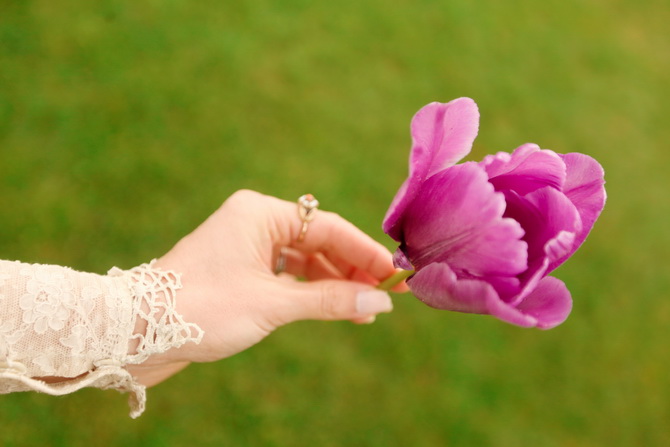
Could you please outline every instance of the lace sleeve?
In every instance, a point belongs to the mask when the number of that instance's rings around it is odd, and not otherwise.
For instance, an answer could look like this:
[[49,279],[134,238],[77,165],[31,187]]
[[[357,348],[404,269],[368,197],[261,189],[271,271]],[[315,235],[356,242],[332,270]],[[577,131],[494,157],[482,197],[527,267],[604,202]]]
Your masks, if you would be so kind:
[[[55,395],[67,394],[85,387],[112,389],[130,393],[131,417],[136,418],[144,411],[146,398],[145,387],[137,382],[124,367],[129,364],[140,364],[150,356],[190,342],[200,343],[203,333],[197,325],[186,323],[175,310],[176,291],[182,287],[179,274],[152,268],[153,262],[125,271],[115,268],[111,269],[106,276],[79,272],[65,267],[5,261],[0,261],[0,394],[32,390]],[[48,383],[39,378],[58,377],[67,379],[56,383]],[[147,328],[137,333],[136,327]]]

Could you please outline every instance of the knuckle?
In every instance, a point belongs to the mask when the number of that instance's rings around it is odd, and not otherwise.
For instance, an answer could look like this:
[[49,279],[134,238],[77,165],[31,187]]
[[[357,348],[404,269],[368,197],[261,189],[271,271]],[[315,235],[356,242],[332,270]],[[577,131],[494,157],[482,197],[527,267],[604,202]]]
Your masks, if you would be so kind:
[[242,208],[258,201],[262,196],[262,194],[251,190],[246,189],[242,189],[236,191],[229,196],[223,203],[221,208],[230,208],[235,209]]
[[260,194],[254,191],[246,189],[240,189],[231,194],[227,200],[233,202],[245,202],[254,199]]

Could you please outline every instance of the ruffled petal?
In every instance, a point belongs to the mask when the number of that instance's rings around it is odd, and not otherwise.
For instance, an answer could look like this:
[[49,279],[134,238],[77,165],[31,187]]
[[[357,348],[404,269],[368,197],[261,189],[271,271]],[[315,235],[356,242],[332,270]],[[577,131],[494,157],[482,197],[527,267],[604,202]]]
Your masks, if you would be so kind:
[[476,104],[471,98],[459,98],[447,103],[432,103],[424,107],[414,115],[411,125],[411,132],[413,144],[410,160],[412,166],[422,165],[422,169],[428,168],[428,177],[456,163],[468,154],[477,135],[479,124],[479,112]]
[[549,186],[561,190],[565,182],[566,176],[566,165],[557,153],[549,150],[541,150],[539,146],[528,143],[519,147],[511,154],[503,152],[486,156],[480,164],[486,171],[491,182],[497,191],[511,190],[523,195],[543,187]]
[[510,303],[515,304],[520,302],[537,284],[546,274],[550,265],[573,251],[575,236],[580,231],[582,226],[580,217],[575,206],[562,192],[550,187],[545,187],[523,196],[510,191],[506,193],[507,208],[505,213],[505,217],[510,217],[519,222],[525,231],[524,239],[528,244],[528,269],[520,276],[523,284],[523,289],[517,298]]
[[422,183],[428,178],[441,170],[454,164],[470,152],[473,142],[477,135],[479,122],[479,113],[475,102],[469,98],[459,98],[448,103],[431,103],[419,110],[413,118],[411,123],[412,147],[409,163],[409,175],[394,198],[385,216],[382,227],[387,234],[397,241],[402,241],[402,226],[400,222],[405,210],[418,193]]
[[498,299],[496,292],[491,285],[484,281],[471,279],[458,279],[456,273],[445,263],[433,263],[420,270],[407,280],[408,285],[415,296],[429,306],[439,309],[470,313],[488,314],[488,299]]
[[518,296],[521,290],[521,282],[518,277],[500,276],[490,276],[490,275],[483,278],[475,277],[469,278],[472,279],[484,280],[493,286],[501,300],[509,303],[517,296]]
[[535,260],[529,264],[529,269],[522,275],[523,279],[523,286],[518,294],[511,299],[507,300],[511,305],[516,305],[523,301],[537,286],[542,279],[547,275],[550,263],[559,258],[562,254],[570,251],[574,243],[575,237],[575,233],[565,231],[561,231],[556,237],[549,240],[545,245],[544,256]]
[[499,298],[504,301],[510,303],[518,297],[521,290],[521,282],[519,278],[515,276],[496,276],[488,275],[481,277],[469,274],[461,269],[458,273],[458,279],[468,279],[488,282],[497,293]]
[[558,325],[565,321],[570,313],[572,308],[572,300],[570,292],[562,281],[553,277],[545,277],[531,293],[516,307],[522,312],[537,319],[537,327],[543,329],[549,329]]
[[[577,234],[581,231],[582,225],[580,216],[574,204],[561,192],[549,187],[544,187],[524,196],[519,195],[513,192],[508,192],[505,197],[507,206],[504,216],[511,218],[520,223],[525,232],[523,239],[528,243],[528,259],[530,264],[538,259],[545,256],[545,245],[562,231],[571,232]],[[560,253],[561,257],[566,253]]]
[[525,327],[534,327],[537,323],[536,317],[527,315],[502,301],[490,284],[484,281],[473,279],[459,279],[454,271],[445,263],[435,263],[427,266],[418,272],[406,282],[416,297],[428,305],[434,308],[468,313],[489,314],[509,323]]
[[474,162],[468,162],[448,168],[425,181],[421,192],[406,210],[403,224],[404,238],[403,247],[412,264],[417,270],[433,262],[447,262],[459,277],[515,276],[527,269],[527,245],[522,239],[524,233],[519,223],[510,218],[503,218],[505,203],[503,194],[495,192],[484,170]]
[[561,258],[550,264],[549,271],[553,270],[565,261],[585,240],[603,209],[606,201],[606,194],[603,168],[596,160],[586,155],[578,153],[570,153],[561,156],[567,167],[566,181],[563,188],[563,192],[575,206],[581,218],[582,228],[577,234],[572,250]]

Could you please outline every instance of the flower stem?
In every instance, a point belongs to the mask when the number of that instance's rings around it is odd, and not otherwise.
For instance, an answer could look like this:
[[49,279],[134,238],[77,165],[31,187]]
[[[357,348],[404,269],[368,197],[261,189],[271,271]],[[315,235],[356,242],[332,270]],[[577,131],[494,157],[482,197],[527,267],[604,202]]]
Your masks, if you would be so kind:
[[388,291],[389,290],[406,279],[410,276],[416,272],[413,270],[400,270],[396,272],[396,273],[379,283],[376,288],[382,290]]

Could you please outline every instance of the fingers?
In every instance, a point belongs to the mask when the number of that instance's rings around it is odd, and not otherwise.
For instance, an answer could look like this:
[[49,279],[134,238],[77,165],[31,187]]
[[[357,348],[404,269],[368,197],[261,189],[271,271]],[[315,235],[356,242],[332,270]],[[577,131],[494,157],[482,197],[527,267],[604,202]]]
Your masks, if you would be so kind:
[[267,198],[272,207],[272,216],[275,224],[271,227],[277,232],[273,236],[274,242],[281,246],[288,246],[307,254],[320,252],[346,277],[353,277],[356,269],[365,272],[378,281],[383,280],[395,272],[392,262],[392,256],[385,247],[372,239],[352,224],[334,213],[319,210],[313,221],[309,223],[308,229],[303,241],[297,243],[297,236],[300,232],[302,224],[297,211],[297,204],[270,197]]
[[282,247],[281,252],[284,259],[284,272],[294,276],[312,281],[326,279],[338,279],[355,281],[375,286],[380,282],[365,271],[356,268],[348,264],[344,265],[340,263],[339,268],[328,260],[322,253],[304,253],[298,250],[287,247]]
[[[347,221],[334,213],[319,210],[309,225],[303,241],[297,241],[302,225],[297,203],[282,200],[251,191],[242,190],[235,193],[226,201],[212,223],[212,228],[232,228],[225,234],[236,234],[236,242],[247,233],[250,248],[255,246],[258,236],[262,242],[260,251],[255,258],[261,260],[270,271],[274,271],[280,246],[291,255],[287,260],[286,272],[312,280],[340,278],[350,279],[372,285],[376,285],[396,272],[392,262],[392,257],[387,249]],[[406,284],[402,283],[391,290],[405,293],[408,289]],[[250,224],[256,228],[257,233],[250,235]],[[229,240],[223,245],[230,246]]]
[[306,254],[298,250],[287,247],[281,247],[281,253],[285,263],[284,272],[294,276],[310,280],[333,279],[345,279],[345,276],[320,253],[312,253]]
[[359,323],[367,323],[372,322],[377,314],[391,312],[393,307],[390,296],[386,293],[352,281],[330,280],[309,282],[294,282],[286,287],[290,287],[288,305],[281,306],[283,324],[304,319],[327,320],[349,320]]

